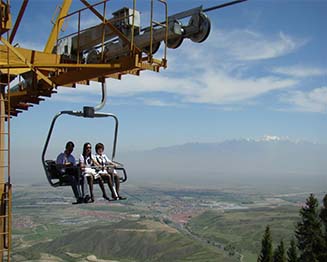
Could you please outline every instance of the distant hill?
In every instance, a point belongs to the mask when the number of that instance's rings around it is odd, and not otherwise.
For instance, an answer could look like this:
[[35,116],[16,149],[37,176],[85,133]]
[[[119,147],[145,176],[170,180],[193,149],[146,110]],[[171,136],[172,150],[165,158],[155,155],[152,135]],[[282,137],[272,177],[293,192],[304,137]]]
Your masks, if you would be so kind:
[[190,143],[168,147],[164,147],[146,151],[128,153],[121,156],[128,169],[133,171],[134,175],[140,178],[150,178],[155,180],[164,177],[166,178],[195,179],[199,181],[208,180],[219,177],[224,179],[243,178],[279,178],[286,179],[295,177],[299,179],[319,176],[322,180],[325,176],[325,185],[327,182],[327,145],[308,142],[296,142],[285,139],[281,139],[274,137],[266,137],[260,140],[240,139],[242,140],[230,140],[217,143]]
[[188,238],[172,228],[158,222],[146,220],[141,220],[141,222],[126,221],[112,225],[101,225],[65,235],[50,242],[37,245],[28,250],[25,255],[30,259],[37,259],[37,256],[33,255],[41,252],[59,256],[67,262],[68,258],[65,252],[69,252],[86,256],[90,255],[94,255],[98,258],[125,261],[135,261],[144,262],[149,261],[153,262],[158,261],[162,262],[181,261],[228,261],[237,261],[236,258],[225,257],[217,250],[205,247]]

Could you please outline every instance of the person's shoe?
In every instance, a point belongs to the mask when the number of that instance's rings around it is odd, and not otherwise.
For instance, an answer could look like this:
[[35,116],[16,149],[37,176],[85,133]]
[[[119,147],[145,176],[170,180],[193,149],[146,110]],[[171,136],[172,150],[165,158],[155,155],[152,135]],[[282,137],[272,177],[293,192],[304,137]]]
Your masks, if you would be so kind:
[[90,198],[89,203],[93,203],[94,201],[94,196],[90,196],[92,197]]
[[86,195],[84,198],[84,203],[89,203],[90,199],[91,199],[89,195]]
[[119,195],[118,198],[120,200],[126,200],[127,198]]
[[112,200],[110,201],[115,201],[119,199],[119,197],[112,195]]
[[77,202],[82,203],[84,203],[84,198],[83,197],[79,197],[77,201]]
[[74,204],[79,204],[84,203],[84,199],[81,197],[79,197],[76,202],[71,203],[73,204],[76,205]]
[[103,195],[103,197],[105,200],[110,201],[109,197],[105,195]]

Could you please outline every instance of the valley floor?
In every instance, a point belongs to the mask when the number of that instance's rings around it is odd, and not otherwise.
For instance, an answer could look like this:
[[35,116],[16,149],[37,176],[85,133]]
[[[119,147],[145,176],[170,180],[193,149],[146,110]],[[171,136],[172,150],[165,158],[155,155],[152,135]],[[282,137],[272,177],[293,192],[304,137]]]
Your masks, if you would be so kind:
[[[293,236],[294,226],[298,219],[298,210],[310,193],[296,192],[282,194],[266,193],[256,193],[250,188],[221,188],[216,190],[190,187],[184,188],[155,186],[147,187],[124,185],[124,192],[128,200],[109,202],[99,197],[93,204],[70,205],[73,200],[70,188],[53,189],[48,186],[37,185],[33,186],[16,186],[13,191],[13,261],[123,261],[244,261],[255,261],[260,249],[260,243],[265,227],[269,224],[273,233],[274,244],[282,239],[287,243]],[[322,199],[324,192],[316,192],[317,199]],[[96,195],[102,195],[97,190]]]

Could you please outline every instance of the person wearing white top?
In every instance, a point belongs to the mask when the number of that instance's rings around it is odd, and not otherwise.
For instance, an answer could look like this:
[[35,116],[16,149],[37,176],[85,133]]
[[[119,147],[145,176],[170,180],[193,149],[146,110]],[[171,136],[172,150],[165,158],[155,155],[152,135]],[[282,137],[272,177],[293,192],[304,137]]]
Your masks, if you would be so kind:
[[79,161],[81,170],[82,171],[82,175],[84,179],[83,188],[82,187],[83,192],[84,192],[86,185],[86,181],[87,181],[89,185],[90,197],[90,202],[94,202],[93,185],[93,179],[99,179],[99,185],[103,194],[103,198],[107,200],[109,200],[105,191],[103,181],[100,175],[98,175],[94,167],[95,167],[95,163],[94,161],[95,157],[91,153],[91,148],[92,148],[90,143],[85,143],[83,147],[83,152],[80,157]]
[[[101,168],[98,172],[99,175],[103,177],[108,177],[108,185],[110,190],[112,194],[112,198],[115,200],[121,199],[122,200],[127,198],[120,196],[119,192],[120,186],[120,178],[117,173],[118,172],[114,169],[118,166],[104,154],[104,145],[101,143],[97,143],[95,147],[96,151],[95,159],[95,163]],[[113,183],[113,181],[115,183],[115,187]]]
[[59,169],[61,174],[67,174],[68,176],[69,182],[72,188],[76,200],[77,201],[72,204],[79,204],[84,202],[82,193],[80,191],[79,177],[78,170],[76,166],[76,163],[75,158],[72,154],[74,148],[74,144],[72,141],[68,141],[70,142],[67,142],[65,147],[65,151],[57,156],[56,163]]

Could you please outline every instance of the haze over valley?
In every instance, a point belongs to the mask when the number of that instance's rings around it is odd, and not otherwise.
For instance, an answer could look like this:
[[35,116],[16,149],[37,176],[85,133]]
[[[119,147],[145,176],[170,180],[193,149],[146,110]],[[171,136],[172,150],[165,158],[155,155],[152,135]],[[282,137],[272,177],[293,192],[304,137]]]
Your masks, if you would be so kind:
[[[268,183],[303,185],[311,186],[315,184],[323,186],[327,185],[327,163],[326,159],[327,151],[327,145],[304,141],[295,141],[275,136],[265,136],[259,139],[248,139],[230,140],[214,143],[189,143],[181,145],[157,148],[150,150],[117,152],[116,160],[124,164],[128,172],[129,180],[134,183],[151,184],[158,182],[167,183],[172,181],[187,185],[218,186],[220,182],[238,185],[256,183],[263,184]],[[39,183],[46,182],[43,174],[39,156],[33,154],[22,159],[19,164],[13,167],[13,179],[18,182]],[[28,178],[25,170],[32,157],[34,165],[28,168]],[[80,153],[77,149],[74,153],[77,157]],[[51,154],[55,157],[55,151]]]

